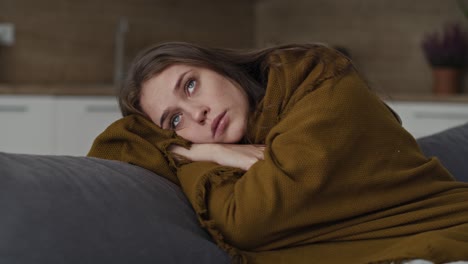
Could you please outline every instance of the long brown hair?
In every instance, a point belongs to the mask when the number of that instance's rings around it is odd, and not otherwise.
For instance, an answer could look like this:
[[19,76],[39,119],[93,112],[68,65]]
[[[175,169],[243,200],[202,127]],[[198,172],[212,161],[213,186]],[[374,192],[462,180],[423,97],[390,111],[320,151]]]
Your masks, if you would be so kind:
[[175,64],[182,64],[206,68],[212,70],[234,82],[245,91],[248,97],[250,109],[253,110],[257,103],[263,96],[265,92],[269,63],[268,58],[270,53],[278,49],[307,47],[307,45],[288,45],[263,49],[246,51],[229,49],[202,47],[195,44],[180,42],[167,42],[147,49],[137,55],[130,67],[128,73],[125,83],[120,89],[118,97],[120,108],[123,116],[131,114],[140,114],[146,116],[140,105],[140,100],[142,85],[151,78],[160,73],[168,67]]

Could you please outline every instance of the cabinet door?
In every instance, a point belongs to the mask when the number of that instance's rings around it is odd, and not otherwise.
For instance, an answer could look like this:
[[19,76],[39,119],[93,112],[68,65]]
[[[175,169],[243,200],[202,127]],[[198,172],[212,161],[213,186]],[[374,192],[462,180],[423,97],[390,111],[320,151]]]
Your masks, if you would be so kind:
[[56,113],[57,127],[56,149],[55,150],[56,154],[62,155],[83,156],[87,154],[95,138],[109,126],[113,122],[121,117],[117,101],[114,97],[57,97],[56,105],[57,109]]
[[53,154],[54,146],[54,140],[55,126],[53,118],[54,105],[52,97],[46,96],[0,96],[0,122],[1,126],[0,133],[0,151],[4,152],[36,154]]
[[388,104],[399,114],[403,121],[403,125],[413,136],[417,138],[430,135],[458,125],[460,125],[468,122],[468,104],[458,103],[445,103],[439,102],[435,103],[425,102],[392,102]]

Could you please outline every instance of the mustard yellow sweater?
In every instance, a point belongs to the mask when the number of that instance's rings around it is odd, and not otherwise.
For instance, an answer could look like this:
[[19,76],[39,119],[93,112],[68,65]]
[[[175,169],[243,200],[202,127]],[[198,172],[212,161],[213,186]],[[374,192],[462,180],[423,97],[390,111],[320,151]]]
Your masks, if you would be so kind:
[[403,129],[390,110],[373,94],[347,58],[328,48],[319,45],[306,50],[283,50],[272,55],[266,94],[251,118],[247,138],[254,143],[266,144],[265,159],[254,164],[247,172],[209,162],[193,162],[177,164],[166,149],[169,144],[179,144],[189,147],[190,143],[177,136],[174,132],[162,130],[141,116],[128,116],[114,123],[96,139],[89,155],[95,157],[120,160],[144,167],[180,185],[192,204],[202,226],[208,230],[218,245],[232,255],[234,260],[249,263],[389,263],[412,259],[426,259],[438,263],[468,259],[468,184],[456,182],[437,159],[425,157],[420,151],[414,138]]

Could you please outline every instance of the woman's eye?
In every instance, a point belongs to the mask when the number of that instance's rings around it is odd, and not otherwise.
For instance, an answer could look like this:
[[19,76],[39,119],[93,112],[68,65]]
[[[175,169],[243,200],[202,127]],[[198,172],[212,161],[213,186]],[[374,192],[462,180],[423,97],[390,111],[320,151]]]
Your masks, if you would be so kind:
[[181,115],[179,114],[175,114],[177,115],[174,115],[171,119],[170,125],[172,129],[178,128],[177,127],[181,121]]
[[186,84],[186,89],[189,94],[192,94],[194,89],[195,89],[196,83],[196,81],[194,80],[189,80]]

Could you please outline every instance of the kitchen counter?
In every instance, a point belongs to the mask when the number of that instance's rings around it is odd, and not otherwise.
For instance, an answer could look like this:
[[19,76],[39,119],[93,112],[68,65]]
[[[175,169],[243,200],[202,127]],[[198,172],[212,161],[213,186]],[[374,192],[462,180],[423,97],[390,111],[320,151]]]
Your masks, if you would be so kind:
[[43,84],[39,85],[35,84],[0,84],[0,95],[46,95],[69,96],[115,96],[115,90],[113,84],[85,84],[81,85],[75,84],[55,84],[47,85]]
[[468,94],[441,95],[427,94],[380,94],[379,96],[383,99],[387,101],[399,101],[422,102],[438,102],[459,103],[468,103]]
[[[49,85],[25,84],[0,84],[0,95],[45,95],[68,96],[114,96],[116,93],[113,84],[85,84],[81,85],[77,84],[53,84]],[[438,96],[431,94],[394,94],[389,93],[385,94],[379,94],[380,97],[387,101],[437,102],[468,103],[468,94],[458,94],[454,95]]]

